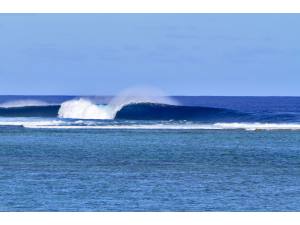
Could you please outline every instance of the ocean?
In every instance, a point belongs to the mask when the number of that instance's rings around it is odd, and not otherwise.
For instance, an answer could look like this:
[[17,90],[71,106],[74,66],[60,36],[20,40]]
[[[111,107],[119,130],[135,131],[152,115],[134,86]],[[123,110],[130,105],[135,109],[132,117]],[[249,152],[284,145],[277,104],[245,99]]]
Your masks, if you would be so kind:
[[126,95],[117,97],[103,96],[0,96],[0,211],[300,211],[300,97],[210,97],[200,96],[148,97]]

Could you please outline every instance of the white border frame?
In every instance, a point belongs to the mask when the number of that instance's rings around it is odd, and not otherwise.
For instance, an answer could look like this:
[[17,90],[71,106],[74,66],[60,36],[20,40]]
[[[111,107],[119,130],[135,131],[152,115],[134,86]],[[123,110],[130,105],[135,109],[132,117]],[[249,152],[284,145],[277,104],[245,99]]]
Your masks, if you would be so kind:
[[172,213],[168,212],[158,213],[136,213],[130,212],[126,213],[120,212],[98,213],[43,213],[0,213],[0,219],[1,223],[7,225],[7,224],[38,225],[51,225],[60,224],[81,225],[85,224],[90,225],[96,224],[98,225],[103,224],[108,225],[112,224],[117,225],[154,225],[158,224],[166,225],[170,224],[174,225],[181,224],[187,225],[212,224],[222,224],[239,225],[270,224],[274,225],[281,224],[293,224],[298,225],[300,220],[300,213],[226,213],[220,212],[214,213],[210,212],[206,213],[201,212],[199,213]]
[[[129,0],[39,0],[0,0],[0,13],[263,13],[295,13],[300,12],[300,0],[295,0],[212,0]],[[0,218],[1,224],[28,224],[32,225],[51,224],[70,224],[75,225],[80,224],[86,224],[90,225],[104,223],[105,225],[114,224],[146,225],[163,224],[186,224],[190,225],[203,223],[206,224],[228,224],[232,225],[237,224],[273,224],[299,224],[300,218],[300,213],[202,213],[103,213],[53,213],[0,213]]]
[[76,13],[81,13],[85,12],[92,13],[172,13],[258,13],[266,12],[269,13],[287,12],[291,13],[300,12],[300,0],[0,0],[0,13],[7,13],[11,12],[22,13],[51,13],[55,12]]

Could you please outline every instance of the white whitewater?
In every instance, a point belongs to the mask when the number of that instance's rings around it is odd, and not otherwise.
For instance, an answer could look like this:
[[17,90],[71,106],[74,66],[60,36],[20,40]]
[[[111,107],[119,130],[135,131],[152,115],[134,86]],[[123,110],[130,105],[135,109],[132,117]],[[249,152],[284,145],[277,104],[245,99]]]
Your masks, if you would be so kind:
[[[20,122],[17,124],[29,128],[33,128],[56,129],[115,129],[126,130],[130,129],[161,130],[230,130],[239,129],[248,131],[252,131],[269,130],[267,131],[276,130],[300,130],[300,124],[242,124],[244,123],[238,124],[234,123],[212,124],[139,124],[125,125],[117,124],[111,125],[113,124],[107,125],[85,125],[84,123],[78,122],[75,126],[68,123],[64,124],[57,121],[49,121],[48,124],[45,122],[24,123]],[[0,121],[0,125],[8,125],[7,123],[3,124]],[[10,125],[13,125],[11,122]]]
[[232,130],[239,129],[249,131],[270,130],[300,130],[300,123],[216,123],[212,124],[190,123],[176,123],[172,122],[166,123],[144,124],[124,124],[116,123],[108,122],[110,123],[95,121],[81,120],[71,121],[67,121],[58,119],[52,120],[54,119],[22,118],[7,118],[4,120],[0,119],[0,126],[22,126],[26,128],[51,129],[122,129],[143,129],[148,130],[154,129],[161,130],[165,129],[166,130]]
[[62,103],[58,113],[58,116],[61,118],[84,119],[113,119],[115,114],[114,109],[113,109],[108,105],[97,105],[91,101],[87,99],[79,98],[81,99],[76,99],[68,101]]

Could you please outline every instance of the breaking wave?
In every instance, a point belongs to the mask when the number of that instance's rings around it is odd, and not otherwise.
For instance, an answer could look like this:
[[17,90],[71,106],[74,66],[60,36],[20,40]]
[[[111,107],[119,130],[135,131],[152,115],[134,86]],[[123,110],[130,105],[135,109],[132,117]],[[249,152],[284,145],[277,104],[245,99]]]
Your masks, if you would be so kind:
[[119,116],[120,112],[127,108],[124,107],[131,105],[135,106],[139,105],[139,108],[136,108],[137,111],[141,111],[140,109],[141,105],[152,105],[154,104],[160,107],[168,105],[170,106],[179,105],[176,101],[169,97],[145,95],[138,93],[135,89],[135,95],[132,95],[132,90],[129,92],[124,92],[113,99],[106,105],[98,105],[92,102],[91,100],[82,98],[63,102],[58,112],[58,116],[61,118],[92,119],[105,119],[110,120],[120,118],[124,118]]
[[[145,88],[141,89],[131,89],[121,93],[107,103],[103,104],[103,98],[101,104],[97,102],[97,98],[77,98],[57,104],[51,104],[42,101],[29,99],[0,103],[0,117],[21,117],[54,118],[60,120],[75,120],[79,119],[84,120],[120,121],[124,120],[135,121],[135,120],[142,121],[171,121],[169,120],[178,121],[194,121],[198,123],[208,123],[212,124],[221,123],[231,123],[230,126],[245,126],[240,124],[251,123],[276,124],[300,123],[300,113],[292,111],[273,112],[265,111],[240,111],[227,108],[196,106],[182,105],[171,97],[163,97],[166,95],[158,90]],[[232,123],[239,123],[237,125]]]
[[[83,119],[100,119],[109,120],[116,119],[139,120],[182,120],[186,119],[191,120],[201,120],[203,121],[220,118],[237,118],[240,114],[226,109],[203,107],[197,107],[174,105],[170,105],[165,103],[155,103],[155,101],[148,102],[144,102],[144,100],[131,99],[131,100],[124,101],[120,104],[113,103],[106,105],[97,105],[86,99],[80,99],[76,100],[71,100],[63,103],[58,111],[58,115],[60,118]],[[159,101],[162,102],[168,102],[166,101]]]
[[287,123],[300,121],[299,114],[277,113],[247,113],[229,109],[197,106],[184,106],[172,101],[172,99],[165,98],[155,99],[139,99],[131,97],[121,101],[112,100],[109,104],[101,105],[95,103],[88,99],[79,98],[64,102],[60,105],[47,105],[33,106],[29,105],[16,107],[15,105],[10,107],[0,107],[0,117],[39,117],[43,118],[47,117],[51,118],[72,119],[97,120],[178,120],[176,121],[183,120],[214,123],[221,122],[250,122],[273,123]]

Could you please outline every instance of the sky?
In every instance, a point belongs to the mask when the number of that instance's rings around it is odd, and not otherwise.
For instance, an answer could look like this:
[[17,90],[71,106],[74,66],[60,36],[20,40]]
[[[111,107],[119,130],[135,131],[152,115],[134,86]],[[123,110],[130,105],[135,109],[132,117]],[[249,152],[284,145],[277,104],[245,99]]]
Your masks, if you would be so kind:
[[0,95],[113,95],[132,87],[147,86],[162,90],[168,95],[275,96],[300,96],[300,14],[111,14],[0,14]]

